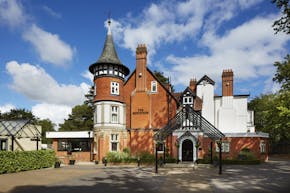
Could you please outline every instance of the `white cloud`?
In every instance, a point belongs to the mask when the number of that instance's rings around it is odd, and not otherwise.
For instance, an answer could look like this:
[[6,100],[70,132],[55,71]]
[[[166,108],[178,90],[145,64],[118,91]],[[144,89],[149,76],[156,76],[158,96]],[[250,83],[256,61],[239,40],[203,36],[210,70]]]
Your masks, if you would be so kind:
[[92,82],[94,77],[92,73],[91,74],[88,70],[84,72],[80,75],[83,77],[87,79],[91,82]]
[[67,119],[72,110],[72,107],[65,105],[60,105],[44,103],[39,104],[35,105],[32,108],[32,112],[33,114],[41,119],[49,119],[54,123],[58,125],[59,124],[64,122],[64,119]]
[[55,18],[59,19],[63,16],[61,14],[54,11],[54,10],[47,6],[43,6],[43,8],[42,6],[43,10],[51,16]]
[[[206,9],[206,4],[201,1],[191,1],[192,6],[190,10],[186,10],[188,6],[181,3],[175,3],[165,1],[163,3],[157,4],[152,3],[148,8],[144,9],[140,17],[138,17],[130,23],[128,24],[127,20],[123,22],[121,21],[112,21],[112,29],[114,37],[121,46],[131,50],[134,55],[135,51],[138,44],[145,43],[149,51],[148,54],[149,63],[152,56],[156,53],[156,49],[162,45],[179,41],[181,41],[189,37],[194,37],[198,32],[202,25],[202,19]],[[175,14],[176,10],[176,6],[181,8],[178,9],[179,14]],[[189,12],[195,14],[191,14],[189,18],[188,16]]]
[[[42,61],[59,66],[63,66],[68,65],[72,61],[74,54],[74,49],[67,43],[60,39],[59,35],[51,33],[42,29],[28,19],[32,17],[28,14],[26,14],[24,9],[20,2],[16,0],[0,0],[0,23],[7,25],[14,28],[19,28],[22,32],[22,36],[24,40],[32,44],[32,45]],[[62,16],[46,6],[43,6],[43,10],[44,10],[49,14],[56,18],[60,18]]]
[[177,1],[162,1],[158,4],[154,3],[144,9],[139,16],[134,17],[130,14],[124,19],[112,22],[112,30],[117,41],[123,47],[131,50],[134,55],[137,44],[144,43],[147,45],[149,51],[148,59],[150,63],[153,55],[155,55],[158,48],[167,44],[170,44],[187,40],[192,40],[205,31],[217,30],[223,22],[227,21],[233,18],[240,9],[246,9],[258,4],[261,0],[253,1],[255,0],[232,0],[225,3],[224,1],[208,0],[191,0],[183,2]]
[[272,93],[277,93],[280,89],[281,87],[282,86],[272,80],[272,77],[270,77],[264,81],[264,86],[263,93],[267,93],[265,94]]
[[42,29],[35,25],[32,25],[29,29],[23,33],[23,37],[24,39],[32,44],[42,60],[46,62],[60,66],[64,66],[70,63],[73,58],[73,54],[74,52],[71,46],[60,39],[58,35],[57,34],[53,34]]
[[258,17],[235,28],[228,31],[229,32],[220,36],[212,32],[204,33],[201,43],[203,46],[209,49],[210,53],[209,55],[196,55],[189,57],[168,56],[166,60],[174,66],[166,70],[174,74],[182,74],[182,76],[173,76],[173,82],[178,84],[187,85],[190,78],[194,75],[200,78],[205,73],[215,80],[220,81],[221,73],[223,69],[229,68],[233,69],[237,78],[244,79],[255,78],[259,76],[273,76],[273,62],[282,58],[286,51],[285,46],[286,42],[290,39],[287,35],[282,34],[274,35],[271,25],[275,17],[271,16],[262,18]]
[[48,74],[46,72],[43,68],[26,63],[20,64],[15,61],[11,61],[6,64],[6,68],[8,72],[12,77],[13,83],[9,86],[16,91],[26,96],[27,98],[44,103],[64,105],[71,106],[75,105],[80,104],[84,101],[84,96],[88,91],[90,86],[85,83],[81,83],[80,85],[64,84],[59,83]]
[[238,0],[238,2],[242,9],[245,9],[257,4],[263,1],[264,0]]
[[15,109],[16,107],[12,104],[5,104],[2,106],[0,106],[0,112],[3,113],[9,112],[11,109]]
[[22,6],[18,1],[14,0],[0,0],[0,23],[6,24],[11,27],[18,27],[22,25],[26,22],[27,18],[27,17],[24,12]]

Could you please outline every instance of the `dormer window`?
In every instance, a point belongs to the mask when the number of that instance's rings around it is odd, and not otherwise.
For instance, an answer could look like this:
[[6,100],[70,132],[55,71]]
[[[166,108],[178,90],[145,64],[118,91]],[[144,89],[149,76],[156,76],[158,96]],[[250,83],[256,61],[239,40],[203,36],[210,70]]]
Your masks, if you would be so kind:
[[187,96],[183,97],[183,104],[193,104],[193,98],[190,96]]
[[151,92],[156,93],[157,91],[157,81],[151,81]]

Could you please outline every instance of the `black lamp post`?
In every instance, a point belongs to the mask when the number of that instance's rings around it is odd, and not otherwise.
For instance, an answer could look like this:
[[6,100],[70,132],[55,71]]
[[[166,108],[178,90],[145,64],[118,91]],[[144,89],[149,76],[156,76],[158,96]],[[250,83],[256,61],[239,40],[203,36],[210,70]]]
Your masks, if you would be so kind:
[[158,145],[156,142],[155,153],[155,173],[158,173]]
[[90,131],[88,131],[88,136],[89,140],[88,138],[90,150],[90,161],[92,161],[92,140],[90,138]]

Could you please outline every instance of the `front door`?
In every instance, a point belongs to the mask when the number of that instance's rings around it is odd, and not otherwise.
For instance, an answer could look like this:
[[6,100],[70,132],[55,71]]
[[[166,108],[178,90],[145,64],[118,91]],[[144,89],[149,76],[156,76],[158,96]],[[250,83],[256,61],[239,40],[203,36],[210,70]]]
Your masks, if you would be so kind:
[[187,139],[183,141],[182,146],[182,161],[193,161],[193,142],[191,140]]

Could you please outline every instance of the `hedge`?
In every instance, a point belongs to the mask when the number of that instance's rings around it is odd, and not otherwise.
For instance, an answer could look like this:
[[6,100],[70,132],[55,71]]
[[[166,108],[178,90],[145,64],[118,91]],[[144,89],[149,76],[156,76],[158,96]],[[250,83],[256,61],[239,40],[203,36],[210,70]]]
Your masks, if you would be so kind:
[[136,159],[132,158],[128,153],[124,152],[109,152],[106,156],[108,164],[109,163],[131,163],[136,162]]
[[151,154],[148,152],[140,152],[136,154],[138,155],[132,156],[130,154],[130,150],[126,150],[122,152],[111,152],[107,153],[106,158],[105,156],[102,160],[103,164],[104,162],[105,157],[107,161],[107,163],[137,163],[139,157],[141,165],[142,164],[144,163],[147,164],[153,163],[155,162],[155,158],[153,154]]
[[0,151],[0,174],[6,173],[10,173],[22,171],[33,170],[43,168],[52,167],[55,161],[55,152],[51,150],[40,150],[38,151],[13,151],[15,152],[7,151]]

